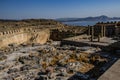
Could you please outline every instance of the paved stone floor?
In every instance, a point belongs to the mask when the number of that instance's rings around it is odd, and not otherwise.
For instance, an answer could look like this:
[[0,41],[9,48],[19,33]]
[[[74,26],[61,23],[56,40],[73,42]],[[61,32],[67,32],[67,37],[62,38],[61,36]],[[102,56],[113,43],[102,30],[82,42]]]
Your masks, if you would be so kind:
[[69,38],[65,40],[77,41],[75,42],[85,43],[91,45],[97,45],[104,46],[108,46],[113,43],[117,42],[117,40],[114,40],[111,38],[104,37],[100,39],[100,41],[99,43],[97,39],[93,39],[95,40],[92,42],[88,39],[83,39],[79,38],[81,39],[77,38],[73,38],[69,39]]
[[120,58],[117,62],[116,60],[116,64],[115,62],[103,75],[97,80],[120,80]]

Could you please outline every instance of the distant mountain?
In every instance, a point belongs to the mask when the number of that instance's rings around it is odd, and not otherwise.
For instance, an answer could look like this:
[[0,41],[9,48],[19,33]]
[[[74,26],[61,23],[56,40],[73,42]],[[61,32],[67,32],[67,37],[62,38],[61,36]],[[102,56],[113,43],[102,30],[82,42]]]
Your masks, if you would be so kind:
[[80,18],[60,18],[56,19],[57,21],[64,22],[77,21],[101,21],[114,20],[120,20],[120,17],[113,17],[113,18],[103,15],[102,16],[92,17]]

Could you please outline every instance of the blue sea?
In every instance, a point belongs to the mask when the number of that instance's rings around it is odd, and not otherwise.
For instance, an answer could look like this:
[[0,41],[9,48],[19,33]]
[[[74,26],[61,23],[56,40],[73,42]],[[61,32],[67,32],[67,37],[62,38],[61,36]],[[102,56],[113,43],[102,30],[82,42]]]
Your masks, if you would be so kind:
[[108,21],[75,21],[71,22],[73,21],[69,22],[61,22],[64,24],[75,26],[88,26],[88,25],[92,26],[99,22],[109,22],[114,21],[112,22],[117,21],[118,22],[119,21],[120,21],[120,20],[110,20]]

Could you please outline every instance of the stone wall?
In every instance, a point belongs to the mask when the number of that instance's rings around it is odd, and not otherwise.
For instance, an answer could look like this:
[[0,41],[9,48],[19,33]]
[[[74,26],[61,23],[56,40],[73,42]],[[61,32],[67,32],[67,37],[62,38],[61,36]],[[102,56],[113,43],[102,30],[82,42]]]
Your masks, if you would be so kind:
[[50,33],[51,32],[47,29],[39,29],[27,28],[24,28],[20,29],[10,30],[3,32],[5,31],[1,32],[0,33],[0,47],[4,47],[10,44],[17,43],[15,44],[20,44],[25,42],[34,43],[38,43],[42,44],[47,43],[45,42],[49,39]]

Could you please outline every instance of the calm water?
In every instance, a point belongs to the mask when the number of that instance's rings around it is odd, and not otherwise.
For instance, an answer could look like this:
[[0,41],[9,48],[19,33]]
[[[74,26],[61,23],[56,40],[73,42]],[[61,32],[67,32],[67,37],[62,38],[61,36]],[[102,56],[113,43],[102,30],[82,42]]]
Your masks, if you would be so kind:
[[[76,26],[88,26],[88,25],[92,26],[99,22],[108,22],[109,21],[105,21],[76,21],[72,22],[63,22],[63,24],[71,25]],[[110,23],[112,21],[120,21],[120,20],[109,20]]]

